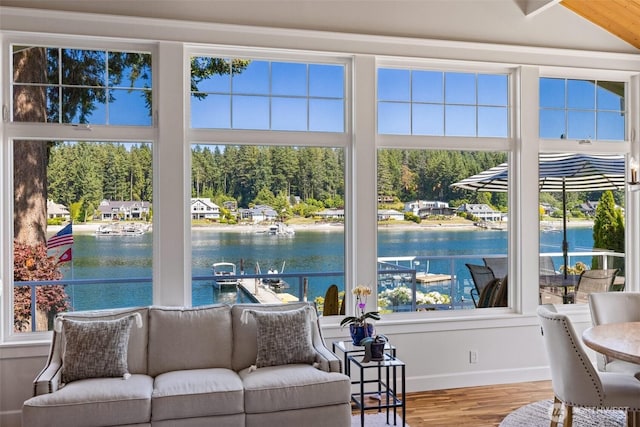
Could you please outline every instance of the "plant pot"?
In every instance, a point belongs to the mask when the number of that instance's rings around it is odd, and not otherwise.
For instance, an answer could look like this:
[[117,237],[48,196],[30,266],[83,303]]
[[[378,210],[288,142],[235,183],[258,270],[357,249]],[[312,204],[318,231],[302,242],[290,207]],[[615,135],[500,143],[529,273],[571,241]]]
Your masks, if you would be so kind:
[[373,336],[373,324],[368,324],[368,323],[363,326],[358,325],[350,324],[350,332],[353,344],[355,345],[359,345],[363,338]]
[[380,361],[384,360],[384,348],[386,343],[384,342],[372,342],[371,345],[371,360],[374,361]]

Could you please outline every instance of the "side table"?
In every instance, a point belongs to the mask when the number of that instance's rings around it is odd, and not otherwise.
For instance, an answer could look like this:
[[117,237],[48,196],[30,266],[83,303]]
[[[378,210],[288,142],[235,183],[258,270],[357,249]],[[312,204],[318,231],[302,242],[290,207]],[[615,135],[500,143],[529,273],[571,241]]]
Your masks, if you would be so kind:
[[[385,408],[387,425],[389,422],[390,409],[393,409],[393,424],[396,425],[397,408],[402,408],[402,426],[405,426],[406,413],[405,408],[405,363],[393,356],[385,352],[383,361],[374,361],[363,363],[356,354],[347,355],[348,365],[354,364],[354,369],[359,369],[359,380],[352,382],[359,384],[359,391],[351,395],[352,401],[360,411],[361,419],[361,426],[364,427],[365,410],[376,409],[380,412]],[[397,394],[398,370],[400,370],[400,390],[402,398]],[[374,386],[364,387],[369,384]]]
[[[360,346],[354,345],[352,341],[332,341],[332,350],[335,354],[337,349],[343,354],[344,360],[344,371],[347,376],[350,376],[350,368],[348,360],[348,355],[355,355],[359,354],[364,355],[365,350],[364,346]],[[384,348],[384,352],[391,355],[391,356],[396,357],[396,347],[392,345],[387,342]]]

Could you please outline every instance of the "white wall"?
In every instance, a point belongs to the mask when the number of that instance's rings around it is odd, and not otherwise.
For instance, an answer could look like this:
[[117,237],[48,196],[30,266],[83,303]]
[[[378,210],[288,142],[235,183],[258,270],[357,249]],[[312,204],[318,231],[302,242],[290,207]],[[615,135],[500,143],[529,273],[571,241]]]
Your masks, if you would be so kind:
[[[242,2],[217,1],[215,8],[201,9],[202,2],[157,1],[151,8],[148,1],[112,2],[48,1],[47,7],[107,8],[109,13],[125,13],[129,7],[133,14],[153,13],[155,17],[168,17],[210,19],[220,22],[331,30],[361,33],[354,35],[272,30],[261,28],[244,28],[206,24],[84,16],[79,17],[66,13],[26,13],[17,9],[0,8],[0,27],[6,36],[18,31],[88,35],[145,40],[166,40],[358,53],[358,61],[371,61],[370,55],[402,55],[524,64],[600,68],[604,62],[612,69],[640,71],[640,60],[634,55],[616,55],[608,52],[638,53],[635,49],[559,6],[526,18],[511,0],[474,1],[468,2],[453,1],[405,2],[364,2],[299,2],[293,14],[289,2]],[[548,368],[533,301],[537,292],[537,269],[523,261],[537,255],[537,248],[509,248],[518,263],[518,289],[524,290],[513,297],[514,310],[462,313],[426,313],[422,316],[390,316],[379,323],[378,331],[387,334],[398,349],[398,356],[407,363],[407,391],[412,391],[547,379]],[[32,380],[44,364],[49,346],[47,342],[0,344],[0,426],[20,426],[20,404],[32,394]],[[568,311],[580,330],[589,324],[589,315],[585,307],[568,307]],[[324,335],[328,343],[348,334],[329,319],[325,319]],[[364,271],[374,253],[367,253],[347,267],[347,277],[354,277],[353,269]],[[173,272],[175,280],[189,280],[189,271],[167,265],[167,275]],[[3,5],[44,5],[44,2],[3,0]],[[404,39],[361,35],[366,33],[398,36],[429,37]],[[469,363],[469,350],[478,351],[478,364]],[[162,300],[189,300],[188,295],[170,295]],[[539,46],[580,49],[569,51],[525,47]],[[364,198],[375,200],[375,189],[367,186],[364,191],[374,196]],[[178,241],[189,230],[186,225],[176,236]],[[7,73],[6,64],[2,64],[0,75]],[[525,183],[521,188],[530,191],[533,187]],[[177,182],[184,172],[177,172]],[[523,228],[523,233],[537,233]],[[165,278],[154,277],[154,282]]]

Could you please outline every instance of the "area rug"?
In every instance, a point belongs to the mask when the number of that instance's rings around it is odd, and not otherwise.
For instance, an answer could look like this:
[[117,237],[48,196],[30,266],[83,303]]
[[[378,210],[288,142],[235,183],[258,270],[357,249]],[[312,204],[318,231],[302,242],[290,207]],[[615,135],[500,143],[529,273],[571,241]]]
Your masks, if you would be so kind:
[[[365,414],[365,427],[388,427],[389,425],[394,426],[392,412],[389,417],[389,424],[387,424],[386,417],[386,413],[381,413]],[[351,427],[361,427],[361,420],[360,415],[353,415],[352,420]],[[396,418],[396,426],[402,426],[402,418],[399,414]],[[409,427],[409,424],[405,424],[406,427]]]
[[[522,407],[507,415],[499,426],[502,427],[549,427],[552,411],[552,400],[543,400]],[[626,416],[625,411],[619,410],[595,410],[583,408],[574,408],[573,413],[573,425],[576,427],[626,427]],[[562,417],[564,413],[561,413],[558,426],[563,426]]]

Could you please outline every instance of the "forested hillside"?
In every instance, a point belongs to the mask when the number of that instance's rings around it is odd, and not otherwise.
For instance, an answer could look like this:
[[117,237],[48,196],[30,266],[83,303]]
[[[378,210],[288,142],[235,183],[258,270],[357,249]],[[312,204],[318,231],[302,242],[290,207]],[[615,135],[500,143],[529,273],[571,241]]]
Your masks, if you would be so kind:
[[[192,172],[191,195],[212,198],[218,205],[227,200],[235,200],[241,208],[278,199],[290,201],[292,196],[299,196],[302,201],[319,208],[344,206],[345,162],[343,149],[280,146],[272,147],[243,145],[239,146],[198,145],[192,148]],[[74,206],[87,214],[94,211],[102,200],[138,200],[153,201],[152,186],[152,152],[150,144],[135,144],[78,142],[57,144],[51,147],[48,175],[49,198],[70,207]],[[489,203],[500,210],[507,210],[507,197],[505,193],[477,193],[449,187],[453,183],[506,161],[506,153],[463,151],[382,149],[378,153],[378,193],[382,196],[390,196],[396,201],[404,202],[417,199],[447,201],[454,207],[464,202],[477,203]],[[559,205],[560,194],[546,194],[540,199]],[[585,199],[589,195],[580,193],[568,195],[572,202]]]

